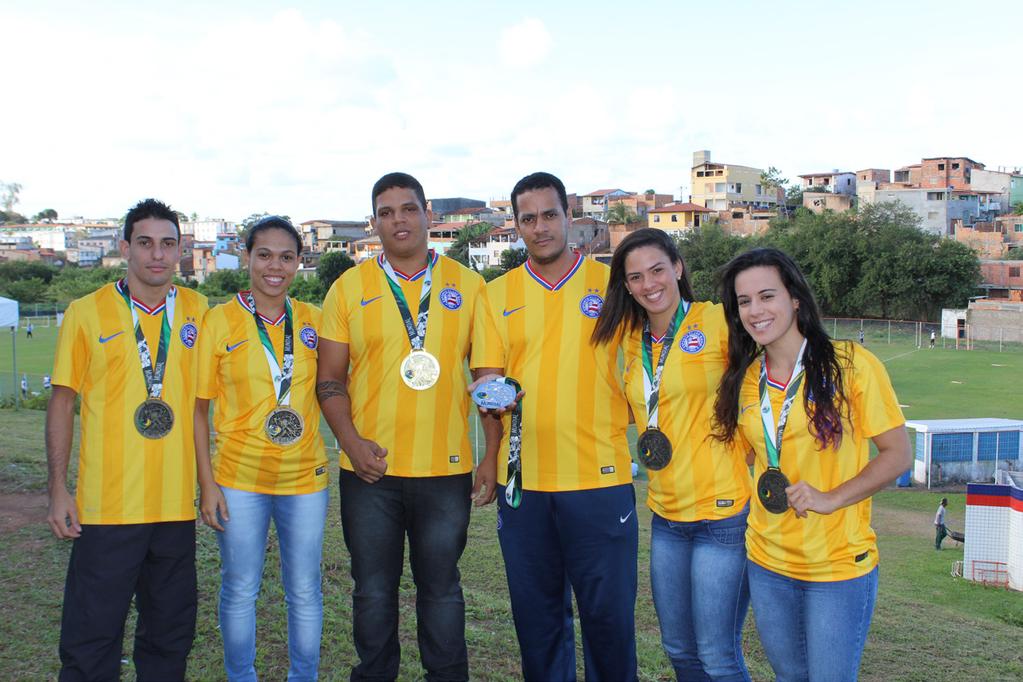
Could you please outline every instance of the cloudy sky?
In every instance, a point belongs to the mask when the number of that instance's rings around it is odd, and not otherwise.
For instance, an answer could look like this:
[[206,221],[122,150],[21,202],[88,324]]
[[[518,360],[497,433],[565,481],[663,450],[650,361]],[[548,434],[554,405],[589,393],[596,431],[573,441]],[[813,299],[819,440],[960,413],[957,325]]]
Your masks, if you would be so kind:
[[715,160],[761,167],[778,166],[786,177],[832,169],[895,168],[929,156],[966,155],[991,167],[1023,165],[1019,36],[1023,6],[1018,0],[963,2],[728,2],[363,2],[139,2],[7,0],[0,7],[5,63],[0,121],[0,181],[21,183],[21,214],[54,207],[62,216],[114,217],[143,196],[158,196],[186,213],[239,220],[254,212],[285,213],[300,221],[315,218],[356,219],[368,214],[370,185],[382,173],[401,169],[419,176],[429,196],[506,197],[516,179],[536,169],[555,171],[577,193],[613,186],[635,191],[651,188],[686,198],[693,150],[710,149]]

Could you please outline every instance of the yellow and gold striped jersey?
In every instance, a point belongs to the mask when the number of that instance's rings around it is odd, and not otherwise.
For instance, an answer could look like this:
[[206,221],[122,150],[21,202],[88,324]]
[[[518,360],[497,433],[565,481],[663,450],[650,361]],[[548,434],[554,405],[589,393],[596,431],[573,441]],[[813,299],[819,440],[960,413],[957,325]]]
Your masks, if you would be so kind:
[[[206,315],[199,343],[200,364],[197,397],[214,400],[213,426],[216,433],[213,467],[216,483],[233,489],[266,494],[287,495],[311,493],[324,489],[328,482],[326,453],[320,431],[320,410],[315,391],[318,337],[322,312],[312,304],[292,300],[293,348],[294,360],[289,406],[301,415],[304,423],[303,435],[296,443],[284,446],[273,443],[266,434],[265,421],[278,402],[269,367],[253,316],[243,293],[214,308]],[[285,316],[284,312],[277,320],[262,318],[279,364],[283,360]]]
[[[461,474],[473,471],[473,455],[468,436],[470,400],[467,390],[466,360],[471,346],[484,345],[486,338],[497,335],[487,308],[483,278],[461,264],[431,251],[432,283],[424,349],[438,359],[441,371],[435,386],[421,391],[409,388],[400,377],[400,366],[412,348],[380,258],[367,260],[345,272],[333,285],[324,302],[322,338],[348,345],[350,359],[347,390],[351,398],[353,422],[360,435],[387,449],[388,476],[421,477]],[[426,268],[410,275],[397,272],[402,291],[415,317]],[[349,457],[341,452],[341,468],[353,470]]]
[[[843,434],[839,448],[821,451],[809,428],[809,421],[802,399],[804,388],[793,402],[780,449],[780,468],[792,484],[803,480],[821,491],[829,491],[859,474],[869,462],[869,439],[904,424],[905,420],[885,368],[871,352],[853,343],[833,341],[845,369],[843,377],[851,418],[843,418]],[[826,515],[809,512],[806,518],[798,518],[790,508],[781,514],[768,513],[757,498],[751,505],[746,545],[749,558],[762,567],[795,579],[818,582],[852,579],[869,573],[878,563],[876,537],[871,525],[871,499],[867,499]],[[748,369],[740,394],[739,431],[744,441],[755,450],[754,482],[768,467],[758,391],[761,364],[757,359]],[[785,387],[773,377],[767,388],[776,420],[784,401]]]
[[[693,302],[680,325],[663,369],[659,394],[658,427],[672,442],[672,458],[667,467],[658,471],[649,470],[648,505],[651,510],[669,520],[683,522],[720,519],[735,515],[743,509],[750,496],[750,476],[743,451],[712,438],[713,408],[716,392],[727,363],[728,330],[721,305],[704,302]],[[624,343],[626,393],[640,434],[646,429],[648,412],[644,390],[644,374],[642,354],[642,329],[637,329],[626,336]],[[656,367],[663,345],[654,339],[651,363]]]
[[[628,410],[618,365],[618,343],[592,347],[589,339],[601,309],[609,275],[609,267],[580,255],[569,271],[558,282],[548,282],[533,270],[528,262],[487,284],[487,293],[501,341],[500,353],[485,347],[472,361],[473,367],[501,366],[505,375],[518,381],[525,393],[522,404],[522,441],[521,458],[523,490],[539,491],[570,491],[608,487],[632,482],[631,461],[626,438]],[[499,481],[506,484],[510,416],[505,417],[505,437],[497,464]]]
[[[71,303],[64,316],[58,336],[52,384],[71,388],[81,396],[81,431],[76,501],[80,523],[108,525],[190,520],[195,518],[195,462],[192,415],[194,407],[198,353],[196,346],[207,305],[206,297],[186,288],[177,287],[161,398],[173,409],[174,421],[171,431],[161,439],[146,439],[134,428],[134,412],[148,397],[137,346],[131,312],[115,282]],[[154,363],[158,349],[164,305],[149,310],[141,301],[133,300]]]

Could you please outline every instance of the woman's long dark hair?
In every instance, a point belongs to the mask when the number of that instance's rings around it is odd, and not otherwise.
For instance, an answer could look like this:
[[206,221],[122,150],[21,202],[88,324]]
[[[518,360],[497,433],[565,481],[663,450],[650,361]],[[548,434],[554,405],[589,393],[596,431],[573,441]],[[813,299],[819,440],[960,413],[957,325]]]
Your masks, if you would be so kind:
[[845,395],[842,366],[848,359],[839,355],[823,327],[818,307],[808,283],[796,264],[787,254],[775,248],[756,248],[734,258],[721,269],[719,276],[719,289],[729,330],[728,366],[719,386],[715,406],[715,436],[720,440],[733,440],[738,425],[740,392],[747,369],[762,351],[745,329],[740,319],[735,286],[736,277],[743,271],[756,267],[772,267],[777,270],[788,293],[798,304],[796,315],[797,328],[807,341],[803,358],[804,374],[804,406],[810,418],[810,430],[822,450],[831,447],[837,448],[841,441],[843,432],[842,417],[848,415],[849,405]]
[[591,343],[595,345],[608,342],[621,335],[640,328],[646,318],[645,310],[629,293],[626,284],[625,262],[629,253],[638,248],[653,247],[660,249],[669,259],[671,264],[682,264],[682,276],[678,281],[679,292],[683,300],[693,301],[694,293],[688,278],[688,270],[674,240],[664,231],[651,228],[641,228],[625,237],[616,250],[611,260],[609,282],[605,297],[605,301],[591,336]]

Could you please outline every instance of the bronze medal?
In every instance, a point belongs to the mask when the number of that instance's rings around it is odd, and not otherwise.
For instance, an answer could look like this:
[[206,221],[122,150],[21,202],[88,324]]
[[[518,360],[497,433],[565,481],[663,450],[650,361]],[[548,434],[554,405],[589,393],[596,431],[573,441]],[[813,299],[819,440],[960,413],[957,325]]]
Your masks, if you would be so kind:
[[285,446],[294,444],[303,436],[304,422],[302,416],[292,408],[285,406],[278,406],[266,418],[264,426],[266,434],[270,441],[277,445]]
[[168,435],[174,425],[174,416],[172,408],[165,402],[157,398],[150,398],[139,405],[134,414],[134,423],[137,430],[142,436],[148,439],[160,439]]
[[757,483],[757,490],[758,496],[765,509],[769,512],[777,514],[783,513],[789,508],[786,490],[791,484],[779,468],[769,467],[760,477]]
[[637,454],[640,461],[647,469],[657,471],[663,469],[670,463],[672,456],[672,445],[667,436],[657,428],[649,428],[637,439]]

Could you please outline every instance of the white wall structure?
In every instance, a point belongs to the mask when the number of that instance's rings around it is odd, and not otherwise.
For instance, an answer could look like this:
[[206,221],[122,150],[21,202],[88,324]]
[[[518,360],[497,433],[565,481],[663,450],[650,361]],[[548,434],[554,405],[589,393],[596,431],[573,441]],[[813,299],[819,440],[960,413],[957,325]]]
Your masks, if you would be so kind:
[[963,578],[987,584],[1008,587],[1015,590],[1023,590],[1023,487],[1023,475],[1017,472],[999,475],[999,484],[986,484],[972,483],[967,486],[967,502],[965,526],[965,541],[963,565]]
[[999,470],[1023,471],[1023,421],[997,418],[971,418],[963,419],[916,420],[906,422],[906,427],[916,432],[913,480],[928,487],[955,482],[993,481]]

